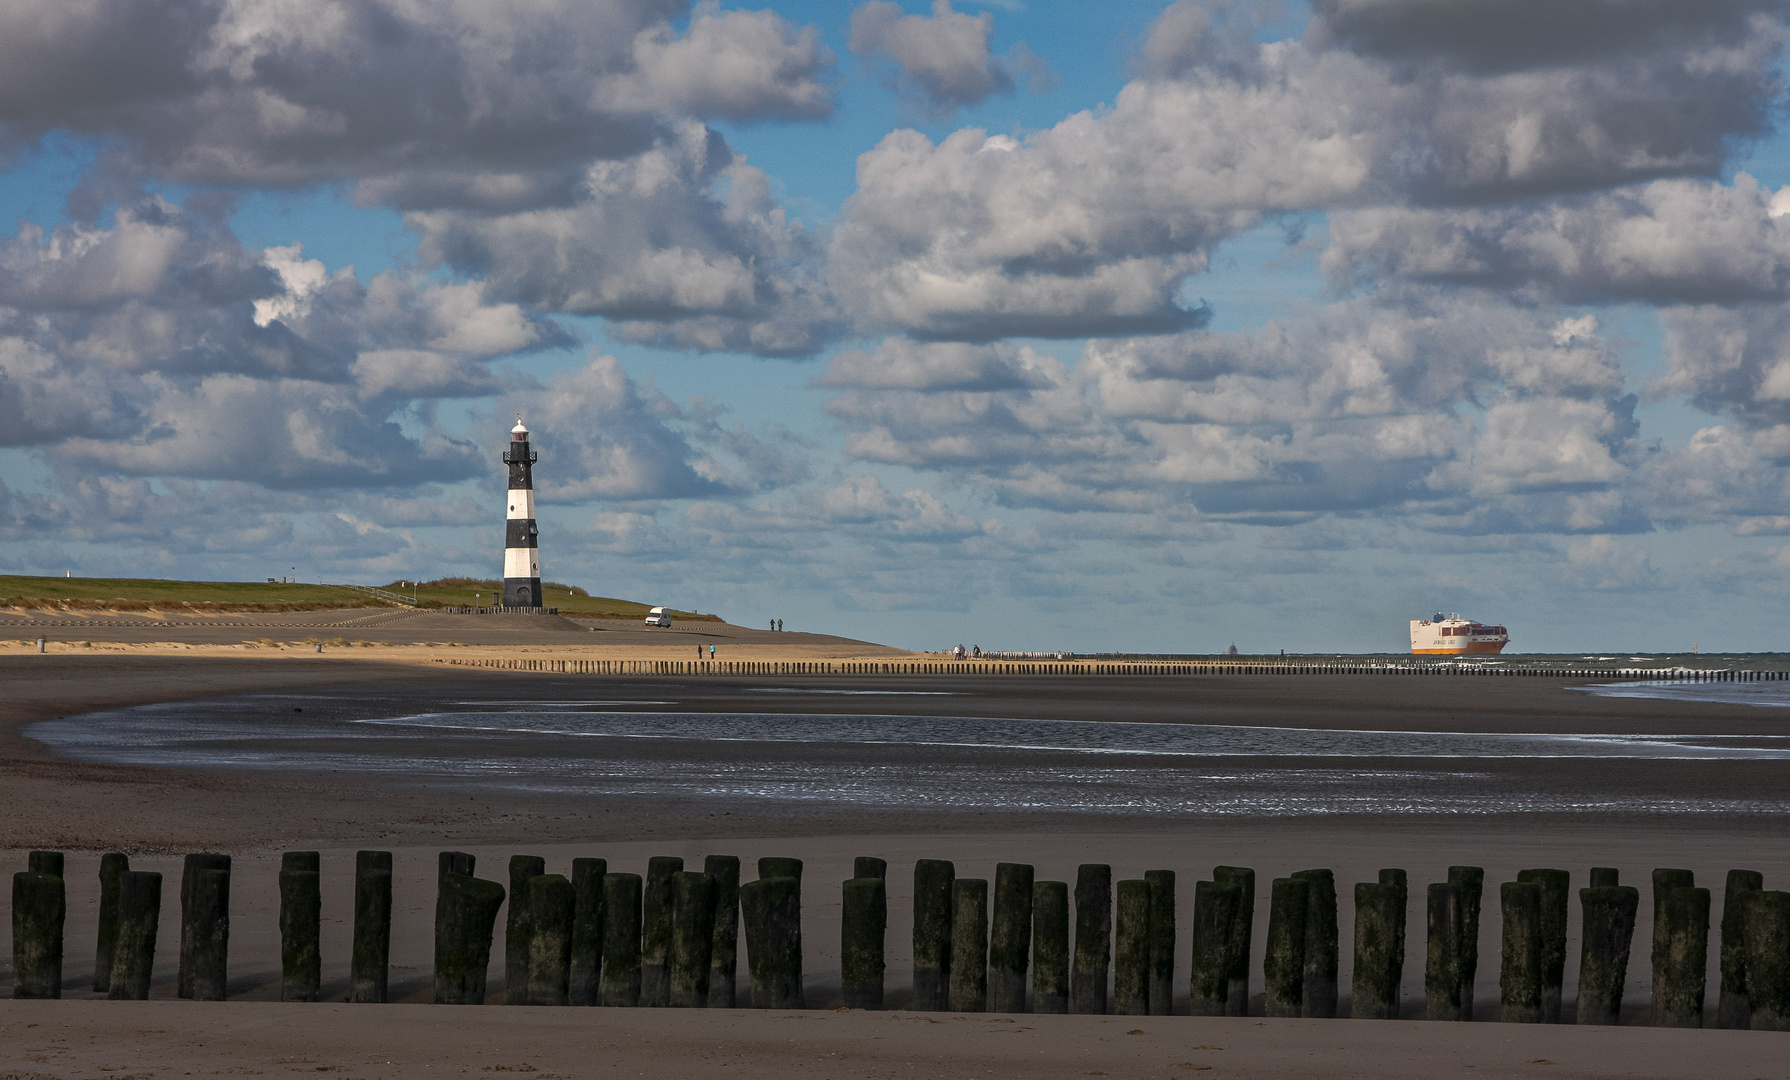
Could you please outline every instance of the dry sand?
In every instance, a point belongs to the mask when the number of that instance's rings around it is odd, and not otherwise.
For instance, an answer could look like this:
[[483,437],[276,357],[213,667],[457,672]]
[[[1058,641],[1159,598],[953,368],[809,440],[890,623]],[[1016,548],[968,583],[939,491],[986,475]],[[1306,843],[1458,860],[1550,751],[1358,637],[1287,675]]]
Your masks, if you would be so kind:
[[[1744,1032],[1177,1018],[971,1017],[819,1012],[837,1003],[838,883],[857,854],[890,860],[889,990],[892,1005],[906,1001],[911,867],[916,857],[953,858],[961,875],[991,877],[996,860],[1035,862],[1040,877],[1071,879],[1078,862],[1109,862],[1120,877],[1163,866],[1179,872],[1185,921],[1193,882],[1221,861],[1256,866],[1263,881],[1309,865],[1335,868],[1343,899],[1345,1008],[1351,884],[1388,865],[1408,869],[1414,898],[1451,863],[1484,864],[1491,884],[1526,866],[1618,866],[1638,886],[1652,866],[1686,866],[1717,890],[1729,866],[1763,870],[1769,887],[1790,880],[1790,849],[1781,840],[1790,797],[1790,762],[1519,762],[1502,764],[1511,784],[1752,801],[1758,812],[1713,816],[1689,813],[1223,819],[1007,812],[956,816],[830,803],[795,807],[735,800],[726,805],[482,790],[477,795],[375,775],[132,767],[62,761],[19,733],[29,722],[139,703],[260,692],[306,692],[429,703],[446,695],[640,694],[641,682],[442,670],[423,646],[280,655],[246,650],[215,656],[139,643],[128,652],[0,656],[0,862],[22,867],[24,849],[42,846],[70,851],[67,983],[71,998],[89,997],[98,853],[118,847],[177,882],[179,852],[209,848],[235,854],[230,1003],[0,1002],[0,1078],[315,1073],[385,1077],[533,1070],[563,1076],[726,1073],[832,1076],[1777,1076],[1790,1073],[1783,1035]],[[588,853],[637,872],[649,855],[793,855],[807,860],[805,930],[810,1013],[689,1012],[278,1005],[274,875],[282,848],[325,851],[325,990],[339,1001],[346,991],[347,885],[356,847],[396,852],[393,998],[426,1001],[434,852],[446,846],[477,852],[482,876],[499,877],[510,853],[543,854],[553,871]],[[800,680],[696,679],[674,686],[683,709],[839,710],[843,699],[750,694],[774,686],[973,690],[971,698],[902,698],[901,710],[949,715],[1027,716],[1409,730],[1790,733],[1790,710],[1590,698],[1547,680],[1347,678]],[[1408,1016],[1421,1008],[1422,909],[1414,902],[1404,991]],[[1496,1003],[1496,904],[1482,926],[1479,1001]],[[1647,903],[1630,972],[1629,1023],[1645,1020]],[[173,913],[165,910],[156,998],[171,994]],[[699,748],[656,746],[668,769],[706,767]],[[802,749],[788,745],[750,750],[802,762]],[[815,643],[740,641],[737,648],[809,648]],[[1310,762],[1313,768],[1364,770],[1359,762]],[[1569,949],[1568,998],[1577,972],[1576,936]],[[1266,909],[1257,905],[1257,967]]]

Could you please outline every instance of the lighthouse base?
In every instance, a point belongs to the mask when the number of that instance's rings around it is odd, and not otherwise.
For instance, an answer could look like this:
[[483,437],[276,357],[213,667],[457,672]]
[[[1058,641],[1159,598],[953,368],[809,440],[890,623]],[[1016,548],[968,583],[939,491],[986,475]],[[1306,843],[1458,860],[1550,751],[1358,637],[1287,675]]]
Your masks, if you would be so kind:
[[540,578],[515,578],[505,577],[504,582],[503,605],[507,607],[542,607],[543,601]]

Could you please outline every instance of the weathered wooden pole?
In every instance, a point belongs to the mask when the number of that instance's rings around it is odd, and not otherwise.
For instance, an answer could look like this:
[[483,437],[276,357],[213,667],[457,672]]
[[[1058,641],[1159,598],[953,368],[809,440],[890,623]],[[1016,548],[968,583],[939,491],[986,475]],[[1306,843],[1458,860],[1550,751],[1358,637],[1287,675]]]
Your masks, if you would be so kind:
[[714,877],[704,872],[682,871],[675,877],[672,928],[668,960],[668,976],[671,1006],[681,1008],[706,1008],[709,996],[717,887]]
[[569,879],[558,874],[542,874],[529,878],[527,902],[530,908],[530,961],[527,982],[529,1004],[541,1006],[562,1006],[570,1003],[571,945],[576,902],[575,891]]
[[1339,930],[1334,875],[1330,869],[1314,869],[1297,872],[1290,876],[1309,882],[1309,904],[1304,943],[1305,963],[1301,1015],[1308,1018],[1335,1018],[1338,1000]]
[[320,853],[312,851],[283,852],[279,876],[282,979],[281,1001],[317,1002],[320,992],[321,966],[321,896]]
[[1790,1031],[1790,892],[1758,889],[1743,889],[1740,894],[1747,911],[1741,921],[1747,976],[1747,999],[1750,1010],[1747,1023],[1743,1026],[1756,1030]]
[[751,987],[751,1003],[754,1008],[804,1008],[804,998],[801,929],[801,882],[796,877],[769,877],[741,885],[740,892],[742,923],[747,943],[747,958]]
[[1075,918],[1076,932],[1072,959],[1070,1012],[1102,1015],[1107,1012],[1107,982],[1111,956],[1113,920],[1113,902],[1111,868],[1104,864],[1084,864],[1079,867],[1075,893]]
[[1057,881],[1034,881],[1032,907],[1033,914],[1032,955],[1033,984],[1032,1009],[1034,1013],[1059,1014],[1068,1012],[1070,953],[1068,883]]
[[782,877],[790,877],[800,882],[803,875],[803,860],[786,857],[761,857],[758,861],[759,878]]
[[1562,1018],[1561,1003],[1567,945],[1568,917],[1571,893],[1569,871],[1556,869],[1531,869],[1518,872],[1517,881],[1540,885],[1541,1023],[1560,1023]]
[[359,1003],[386,1003],[387,999],[390,959],[391,917],[393,871],[392,854],[387,851],[358,851],[356,861],[355,908],[351,962],[351,1001]]
[[1251,961],[1255,891],[1255,873],[1253,869],[1233,866],[1216,866],[1213,871],[1213,879],[1216,884],[1237,886],[1240,893],[1231,926],[1231,937],[1227,947],[1231,965],[1228,977],[1228,1001],[1225,1016],[1247,1016],[1250,993]]
[[913,975],[911,1008],[918,1011],[943,1011],[949,1008],[952,929],[952,885],[955,875],[953,863],[941,860],[918,860],[915,865],[913,903]]
[[439,874],[434,956],[434,1000],[437,1004],[484,1005],[496,919],[506,897],[504,886],[496,882],[456,872]]
[[886,883],[881,876],[858,876],[844,882],[842,888],[842,919],[841,964],[843,997],[846,1008],[877,1010],[884,1008],[885,939],[887,920],[887,900]]
[[438,857],[438,886],[440,877],[453,873],[470,877],[475,873],[476,856],[468,853],[456,851],[441,851]]
[[1659,1026],[1701,1028],[1706,985],[1707,947],[1710,894],[1707,888],[1678,887],[1664,889],[1658,905],[1664,930],[1661,967],[1655,973],[1654,1025]]
[[1535,882],[1507,882],[1499,886],[1503,927],[1501,957],[1500,990],[1501,1020],[1506,1023],[1540,1023],[1543,1018],[1542,886]]
[[528,971],[531,950],[530,935],[532,926],[528,887],[529,880],[546,872],[544,859],[537,856],[513,855],[509,862],[509,904],[506,917],[505,958],[505,1003],[511,1005],[528,1005]]
[[886,880],[887,863],[884,859],[874,857],[859,856],[854,859],[853,878],[860,878],[872,877]]
[[[197,974],[200,951],[207,952],[208,991],[216,989],[215,982],[220,970],[226,966],[228,938],[228,874],[231,863],[230,856],[212,853],[196,853],[185,856],[181,887],[181,935],[177,982],[177,996],[188,999],[198,997]],[[213,893],[220,880],[215,877],[200,878],[205,871],[223,872],[222,887],[226,894],[221,898]],[[214,955],[221,949],[224,956]]]
[[1399,929],[1402,923],[1401,892],[1395,885],[1384,882],[1356,883],[1355,890],[1356,913],[1351,1003],[1351,1017],[1358,1019],[1398,1019],[1400,1011],[1400,985],[1402,978],[1402,952]]
[[27,872],[47,874],[58,877],[64,877],[65,861],[65,854],[58,851],[34,850],[27,853]]
[[1720,982],[1716,1027],[1721,1028],[1744,1029],[1751,1027],[1754,1010],[1748,1000],[1746,922],[1750,910],[1748,896],[1763,889],[1763,875],[1756,871],[1731,869],[1726,878],[1721,926],[1720,955]]
[[1000,863],[996,866],[992,903],[993,908],[988,965],[988,1011],[1002,1013],[1020,1013],[1025,1011],[1028,968],[1032,942],[1034,869],[1030,864]]
[[107,996],[113,1000],[146,1000],[152,980],[161,905],[162,875],[158,873],[127,871],[120,878],[118,929],[113,958],[112,980]]
[[1640,891],[1630,886],[1602,885],[1579,890],[1582,907],[1582,945],[1576,1020],[1580,1024],[1616,1025],[1619,1021]]
[[1169,1015],[1173,1014],[1176,937],[1176,909],[1175,872],[1168,870],[1153,870],[1145,872],[1145,879],[1149,886],[1149,961],[1148,1010],[1151,1015]]
[[639,1005],[641,992],[642,878],[636,874],[609,872],[603,878],[604,900],[604,940],[601,985],[601,1004],[612,1007],[635,1007]]
[[573,912],[568,973],[568,1003],[575,1006],[595,1006],[600,1003],[604,929],[603,880],[607,871],[607,860],[598,858],[574,858],[572,865]]
[[1150,920],[1149,883],[1141,878],[1118,881],[1116,888],[1116,913],[1113,958],[1114,977],[1112,1011],[1119,1015],[1148,1015]]
[[193,999],[201,1001],[223,1001],[228,995],[228,951],[230,928],[229,916],[231,873],[230,869],[201,869],[196,873],[193,900],[193,925],[195,936],[192,975]]
[[1614,887],[1620,884],[1619,869],[1607,867],[1592,867],[1589,873],[1589,885],[1594,888],[1601,887]]
[[1458,960],[1459,976],[1461,983],[1461,1020],[1469,1021],[1473,1018],[1479,951],[1480,917],[1483,893],[1484,871],[1480,866],[1449,866],[1446,881],[1458,889],[1461,912],[1461,954]]
[[102,855],[99,872],[100,888],[95,973],[92,989],[96,992],[104,993],[109,991],[118,924],[120,877],[130,868],[126,854],[113,852]]
[[1271,881],[1270,914],[1264,953],[1264,1015],[1271,1017],[1301,1017],[1305,967],[1305,935],[1310,903],[1310,882],[1295,878],[1281,878]]
[[669,1005],[669,982],[668,969],[671,928],[675,900],[674,891],[675,876],[683,871],[683,859],[675,857],[654,857],[649,859],[642,896],[641,989],[641,1005],[647,1007],[665,1007]]
[[[1662,979],[1668,966],[1666,954],[1666,921],[1663,908],[1666,894],[1675,889],[1695,886],[1693,871],[1682,869],[1655,868],[1651,874],[1653,920],[1650,955],[1652,992],[1656,1013],[1666,992]],[[1659,1023],[1656,1015],[1654,1022]]]
[[60,874],[29,870],[14,874],[12,900],[14,997],[22,999],[55,999],[61,997],[66,905],[66,884]]
[[736,1003],[737,969],[737,949],[739,918],[740,860],[737,856],[712,855],[705,857],[704,870],[716,881],[716,907],[707,1008],[734,1008]]
[[1197,1016],[1224,1016],[1229,1010],[1231,973],[1230,953],[1233,929],[1242,895],[1239,886],[1199,880],[1195,886],[1189,985],[1190,1013]]
[[952,888],[953,915],[952,957],[949,1002],[952,1012],[987,1012],[988,982],[988,882],[984,879],[959,879],[954,880]]
[[1462,1019],[1462,984],[1460,966],[1462,919],[1459,887],[1444,882],[1429,884],[1427,898],[1427,924],[1425,976],[1425,1018],[1434,1021],[1458,1021]]

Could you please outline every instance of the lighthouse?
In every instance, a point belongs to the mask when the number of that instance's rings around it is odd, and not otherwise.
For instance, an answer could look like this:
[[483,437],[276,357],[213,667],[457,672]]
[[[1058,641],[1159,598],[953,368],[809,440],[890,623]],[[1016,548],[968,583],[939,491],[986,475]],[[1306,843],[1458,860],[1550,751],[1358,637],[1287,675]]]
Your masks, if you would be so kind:
[[503,605],[510,607],[540,607],[542,599],[531,467],[538,455],[530,450],[529,433],[518,414],[516,426],[512,429],[510,446],[501,456],[509,469],[504,567]]

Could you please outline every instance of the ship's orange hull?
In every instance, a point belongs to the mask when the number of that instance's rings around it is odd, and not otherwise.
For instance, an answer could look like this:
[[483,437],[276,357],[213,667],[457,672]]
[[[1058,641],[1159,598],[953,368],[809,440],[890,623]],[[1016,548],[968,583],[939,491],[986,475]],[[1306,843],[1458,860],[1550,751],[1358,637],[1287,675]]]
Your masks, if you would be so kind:
[[1468,644],[1463,648],[1435,649],[1412,649],[1413,655],[1451,655],[1474,654],[1499,654],[1507,642],[1473,642]]

